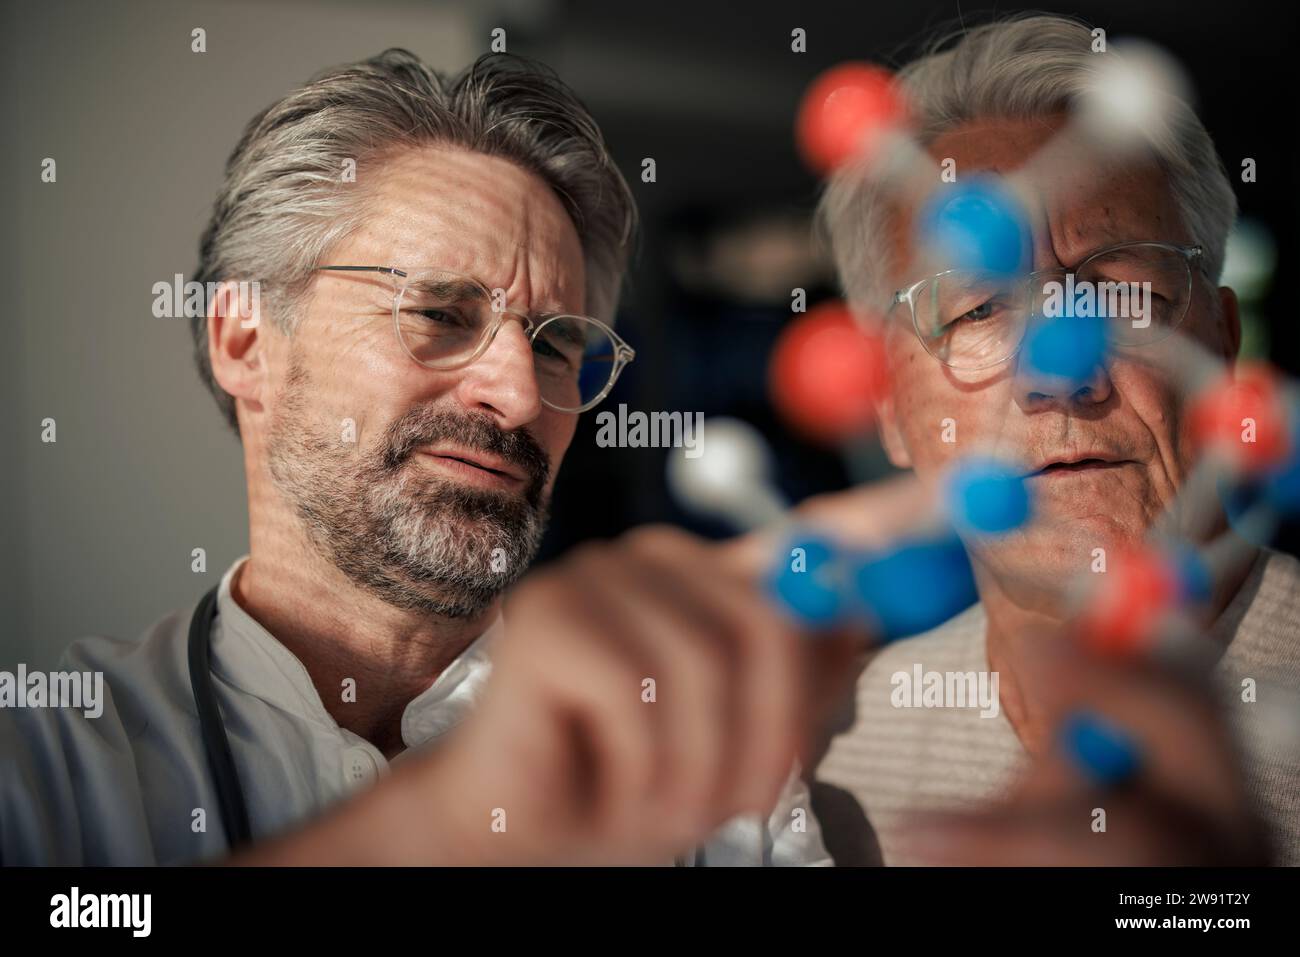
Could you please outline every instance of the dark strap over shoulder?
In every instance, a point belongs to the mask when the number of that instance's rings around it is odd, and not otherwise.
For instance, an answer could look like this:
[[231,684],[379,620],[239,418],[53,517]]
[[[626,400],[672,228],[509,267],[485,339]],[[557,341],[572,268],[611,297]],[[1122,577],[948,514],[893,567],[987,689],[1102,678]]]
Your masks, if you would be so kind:
[[191,620],[188,641],[188,658],[192,688],[200,722],[203,743],[217,793],[222,820],[230,847],[234,850],[251,842],[251,833],[246,805],[211,677],[210,662],[210,632],[217,613],[218,586],[214,586],[202,599]]

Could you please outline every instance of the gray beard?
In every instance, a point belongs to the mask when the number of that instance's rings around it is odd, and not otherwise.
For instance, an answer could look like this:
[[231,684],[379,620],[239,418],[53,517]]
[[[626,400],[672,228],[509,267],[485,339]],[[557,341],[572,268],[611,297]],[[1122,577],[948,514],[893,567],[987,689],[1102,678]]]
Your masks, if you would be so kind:
[[[308,404],[305,372],[298,366],[291,369],[271,431],[268,464],[276,485],[294,507],[314,547],[359,586],[393,606],[454,620],[480,614],[523,575],[537,552],[547,524],[547,503],[544,490],[550,464],[531,434],[502,432],[485,414],[440,412],[416,407],[387,428],[376,448],[368,450],[336,440],[337,430],[323,424],[314,429],[304,412]],[[428,474],[411,461],[413,448],[450,437],[471,448],[487,448],[524,469],[530,484],[523,494],[478,489]]]

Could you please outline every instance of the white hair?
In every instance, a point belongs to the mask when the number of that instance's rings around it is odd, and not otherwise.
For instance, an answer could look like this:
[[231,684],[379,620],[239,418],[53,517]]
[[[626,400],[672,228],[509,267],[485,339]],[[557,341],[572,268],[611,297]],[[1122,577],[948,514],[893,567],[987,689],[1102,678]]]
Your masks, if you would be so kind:
[[[1070,111],[1089,91],[1097,69],[1091,28],[1081,21],[1063,16],[1038,14],[1004,19],[940,37],[924,55],[905,66],[897,75],[922,147],[943,133],[977,118],[1033,119]],[[1182,100],[1173,100],[1164,127],[1168,135],[1152,137],[1150,145],[1167,178],[1181,216],[1195,243],[1204,247],[1203,268],[1213,282],[1220,276],[1228,234],[1236,217],[1237,201],[1210,137],[1192,109]],[[819,224],[830,244],[845,296],[855,308],[878,312],[888,307],[893,290],[886,287],[891,259],[885,217],[889,211],[881,181],[863,173],[861,166],[842,169],[827,186],[818,209]]]

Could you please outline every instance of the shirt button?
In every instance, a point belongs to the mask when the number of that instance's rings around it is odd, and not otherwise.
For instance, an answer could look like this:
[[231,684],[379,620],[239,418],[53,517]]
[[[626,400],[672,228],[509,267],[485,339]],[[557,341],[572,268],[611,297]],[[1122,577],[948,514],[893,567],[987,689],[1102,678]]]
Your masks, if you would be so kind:
[[350,788],[356,788],[375,780],[378,775],[378,766],[374,758],[365,748],[355,747],[345,751],[343,759],[343,776],[344,784]]

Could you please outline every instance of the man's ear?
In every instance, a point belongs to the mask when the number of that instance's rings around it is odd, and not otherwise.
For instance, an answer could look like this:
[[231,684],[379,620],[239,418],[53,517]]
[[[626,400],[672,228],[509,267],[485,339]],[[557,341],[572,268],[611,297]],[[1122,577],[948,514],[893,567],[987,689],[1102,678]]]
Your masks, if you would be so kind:
[[259,286],[255,283],[239,283],[224,281],[217,285],[215,293],[207,305],[207,344],[214,380],[236,400],[243,400],[251,409],[259,411],[266,383],[265,338],[262,334]]
[[886,370],[886,387],[883,394],[874,402],[882,445],[891,464],[898,469],[909,469],[913,467],[912,459],[906,448],[898,423],[893,391],[898,367],[895,349],[898,344],[892,337],[901,334],[897,324],[890,321],[890,310],[886,309],[881,320],[880,344],[884,351]]
[[889,393],[875,403],[881,440],[890,463],[898,469],[908,469],[912,467],[912,461],[903,441],[898,425],[897,417],[892,393]]
[[1218,293],[1221,322],[1220,327],[1223,331],[1223,340],[1224,358],[1231,365],[1238,357],[1242,339],[1242,330],[1239,304],[1234,289],[1224,286],[1218,288]]

